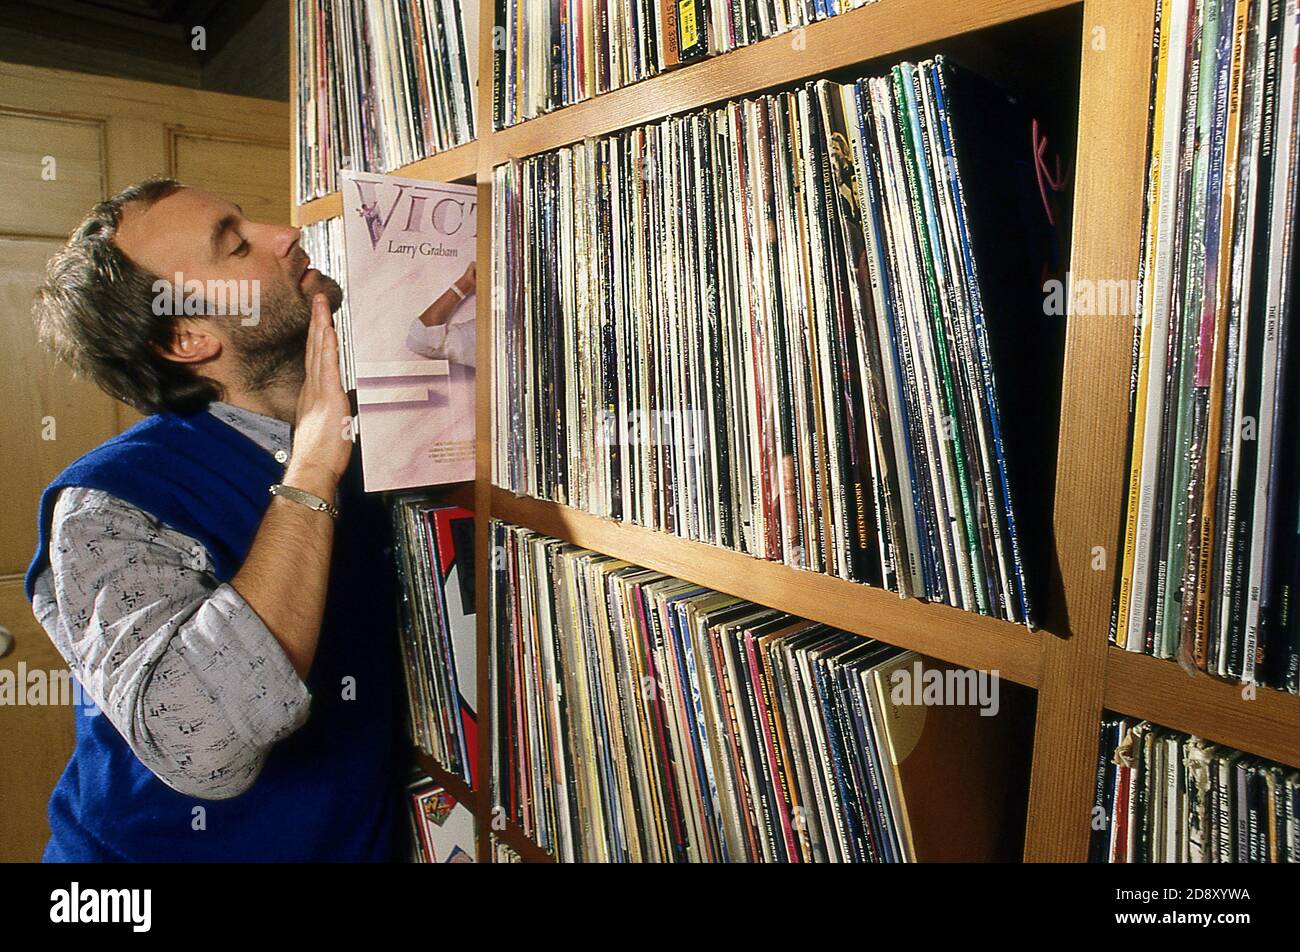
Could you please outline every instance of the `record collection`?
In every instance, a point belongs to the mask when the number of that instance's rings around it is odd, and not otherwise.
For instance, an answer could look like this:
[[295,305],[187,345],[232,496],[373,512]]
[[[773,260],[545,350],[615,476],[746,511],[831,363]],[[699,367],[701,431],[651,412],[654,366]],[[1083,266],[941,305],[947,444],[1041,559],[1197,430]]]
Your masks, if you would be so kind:
[[477,712],[476,624],[473,559],[473,512],[461,508],[399,494],[391,506],[396,556],[401,585],[401,631],[410,728],[413,742],[450,773],[465,780],[474,789],[477,785]]
[[999,825],[1011,802],[1009,757],[1021,746],[1006,733],[1015,723],[1008,697],[980,709],[971,693],[922,698],[918,683],[968,682],[976,673],[948,668],[869,638],[835,630],[494,520],[490,528],[493,557],[491,590],[492,788],[496,806],[558,861],[754,862],[891,861],[994,858],[1015,846],[1010,825]]
[[351,324],[347,302],[346,263],[343,233],[343,220],[335,216],[300,228],[300,245],[309,258],[312,266],[336,281],[343,290],[343,303],[332,316],[338,339],[341,384],[345,391],[356,390],[355,364],[351,336]]
[[297,73],[295,154],[298,204],[337,190],[339,170],[386,172],[474,138],[478,65],[478,0],[294,0]]
[[676,117],[496,167],[493,196],[495,485],[604,516],[1028,625],[1046,568],[1058,418],[1063,322],[1044,316],[1041,279],[1057,259],[1052,210],[1026,153],[1038,124],[1023,105],[970,71],[941,57],[842,86],[826,81]]
[[499,129],[642,80],[676,66],[753,43],[871,3],[878,0],[548,0],[495,0],[495,21],[501,42],[494,43],[494,125]]
[[406,787],[412,835],[412,859],[418,863],[475,863],[475,819],[472,812],[443,787],[423,773],[417,770]]
[[1221,678],[1300,693],[1300,622],[1296,619],[1293,590],[1300,577],[1296,480],[1300,472],[1300,383],[1288,338],[1294,317],[1296,195],[1300,125],[1297,121],[1297,53],[1300,46],[1300,11],[1295,0],[1161,0],[1153,67],[1150,154],[1139,309],[1135,327],[1128,499],[1111,639],[1131,651],[1169,658]]
[[1300,771],[1147,722],[1107,714],[1103,719],[1090,856],[1091,862],[1196,862],[1201,863],[1300,862]]

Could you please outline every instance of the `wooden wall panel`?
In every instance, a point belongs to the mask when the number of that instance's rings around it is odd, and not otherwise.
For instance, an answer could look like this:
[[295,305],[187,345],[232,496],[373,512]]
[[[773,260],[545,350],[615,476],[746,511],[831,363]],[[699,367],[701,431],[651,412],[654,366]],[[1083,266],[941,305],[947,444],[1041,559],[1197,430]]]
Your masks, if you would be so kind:
[[101,121],[47,115],[0,111],[0,234],[61,238],[69,234],[88,209],[105,195],[104,129]]
[[174,129],[171,133],[171,157],[169,173],[183,183],[219,194],[242,206],[246,217],[258,221],[289,225],[291,197],[284,184],[288,180],[290,165],[287,141],[264,141],[248,138],[222,138],[205,136]]
[[[47,809],[49,796],[73,749],[75,707],[4,707],[3,712],[3,761],[0,765],[0,863],[39,861],[49,835]],[[50,673],[65,671],[67,666],[31,613],[19,578],[0,578],[0,622],[14,639],[11,651],[0,660],[0,670],[10,671],[16,683],[20,674],[29,679],[33,671],[48,679]]]

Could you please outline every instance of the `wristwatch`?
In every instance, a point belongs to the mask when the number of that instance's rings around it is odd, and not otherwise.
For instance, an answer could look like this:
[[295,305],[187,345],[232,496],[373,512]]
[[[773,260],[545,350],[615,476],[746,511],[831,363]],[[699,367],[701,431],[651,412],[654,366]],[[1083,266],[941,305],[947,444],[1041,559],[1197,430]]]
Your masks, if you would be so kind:
[[336,507],[320,497],[296,487],[282,484],[274,484],[269,487],[269,492],[273,495],[288,499],[315,511],[325,512],[333,518],[338,519],[339,511]]

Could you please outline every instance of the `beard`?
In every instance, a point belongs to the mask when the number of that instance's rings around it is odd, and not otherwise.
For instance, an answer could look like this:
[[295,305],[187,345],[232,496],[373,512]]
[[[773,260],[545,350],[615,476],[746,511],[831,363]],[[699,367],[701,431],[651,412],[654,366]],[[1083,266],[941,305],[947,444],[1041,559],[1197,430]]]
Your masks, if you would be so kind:
[[[232,328],[231,343],[239,363],[241,384],[247,392],[257,393],[282,385],[301,385],[305,374],[304,361],[312,310],[311,297],[295,287],[279,286],[266,295],[260,306],[259,320],[254,324],[236,323]],[[342,298],[342,292],[337,283],[323,274],[317,274],[312,286],[312,293],[324,292],[330,302],[331,310],[337,310]]]

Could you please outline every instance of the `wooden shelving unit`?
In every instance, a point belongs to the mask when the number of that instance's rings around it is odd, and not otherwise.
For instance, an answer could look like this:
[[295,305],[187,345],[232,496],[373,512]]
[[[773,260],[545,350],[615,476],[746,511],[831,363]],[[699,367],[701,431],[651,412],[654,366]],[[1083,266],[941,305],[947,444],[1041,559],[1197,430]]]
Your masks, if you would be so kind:
[[473,791],[463,779],[447,771],[438,764],[436,760],[422,751],[416,751],[415,758],[420,766],[431,778],[444,787],[461,803],[466,805],[477,815],[480,808],[478,791]]
[[[488,551],[488,520],[499,518],[736,595],[965,666],[997,670],[1010,681],[1038,692],[1024,858],[1030,861],[1083,861],[1087,855],[1096,756],[1103,708],[1150,720],[1300,767],[1300,699],[1260,687],[1254,699],[1243,699],[1241,687],[1186,673],[1177,664],[1129,654],[1107,644],[1125,482],[1131,323],[1129,316],[1070,318],[1067,327],[1054,507],[1054,563],[1043,631],[1038,631],[919,601],[591,515],[552,503],[519,497],[491,485],[492,428],[490,387],[493,350],[490,295],[478,295],[477,461],[473,490],[478,552]],[[1074,278],[1113,281],[1138,276],[1155,0],[884,0],[806,28],[797,39],[783,34],[500,131],[490,129],[492,83],[480,83],[480,139],[393,172],[411,177],[477,182],[479,193],[479,261],[491,260],[491,172],[496,164],[691,109],[768,90],[1066,7],[1081,12],[1081,59],[1070,271]],[[493,817],[485,790],[471,791],[422,758],[480,817],[479,859],[489,859],[491,832],[532,862],[550,859],[519,830]],[[476,560],[479,631],[478,697],[488,698],[488,558]],[[296,208],[296,225],[341,214],[337,193]],[[490,705],[479,701],[479,776],[489,777]],[[479,61],[489,71],[492,63],[492,22],[484,6]]]

